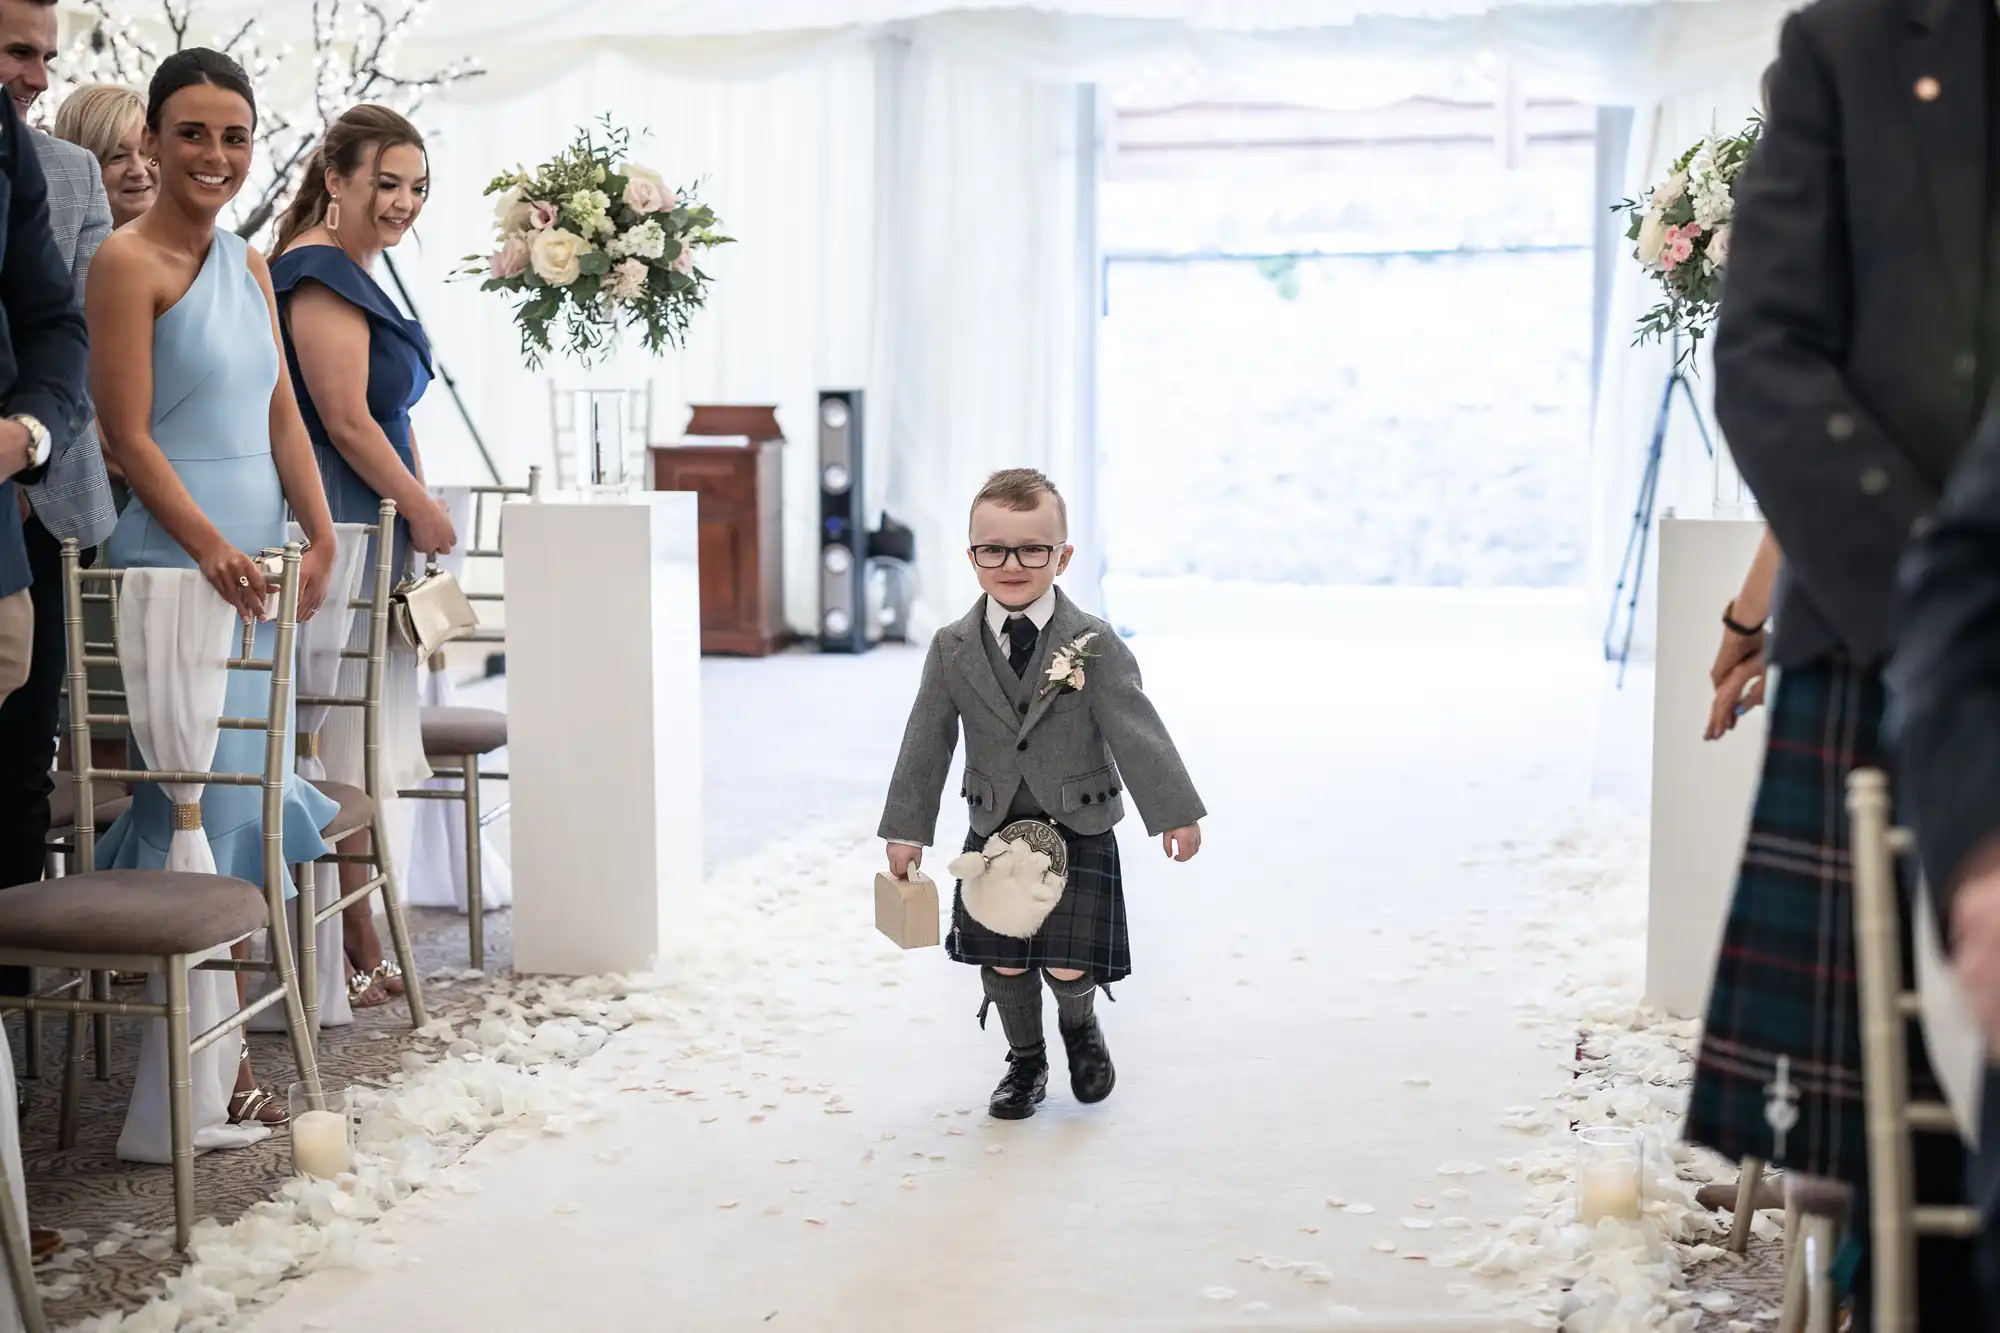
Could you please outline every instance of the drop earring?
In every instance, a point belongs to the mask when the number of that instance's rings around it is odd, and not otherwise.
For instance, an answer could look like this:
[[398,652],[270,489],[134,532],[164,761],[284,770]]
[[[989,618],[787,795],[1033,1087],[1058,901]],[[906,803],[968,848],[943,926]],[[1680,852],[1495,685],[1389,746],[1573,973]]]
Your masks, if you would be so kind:
[[333,197],[329,201],[325,215],[324,224],[328,231],[335,233],[339,230],[340,208],[338,197]]

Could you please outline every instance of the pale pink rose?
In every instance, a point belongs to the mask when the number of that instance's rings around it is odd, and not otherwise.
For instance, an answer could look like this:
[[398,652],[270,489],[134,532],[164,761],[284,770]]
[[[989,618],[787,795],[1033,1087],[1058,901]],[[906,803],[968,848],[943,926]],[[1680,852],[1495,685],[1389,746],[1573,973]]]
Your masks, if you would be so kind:
[[641,216],[670,212],[677,205],[677,194],[667,188],[662,177],[648,168],[629,164],[623,169],[627,182],[622,201]]
[[1085,685],[1085,671],[1079,666],[1069,673],[1067,683],[1073,691],[1082,691]]
[[528,223],[530,230],[543,231],[555,225],[559,215],[559,210],[555,204],[544,201],[535,201],[530,205]]
[[675,271],[684,275],[690,274],[694,267],[694,254],[691,246],[683,243],[680,251],[670,265]]
[[1669,273],[1692,256],[1695,242],[1703,233],[1699,224],[1691,223],[1683,227],[1668,227],[1661,258],[1662,266]]
[[645,288],[648,276],[647,264],[636,258],[628,258],[612,268],[608,290],[615,301],[628,301],[638,296]]
[[517,232],[507,236],[499,250],[495,252],[490,261],[491,275],[496,278],[507,279],[519,276],[526,271],[530,258],[530,247],[528,237],[523,233]]

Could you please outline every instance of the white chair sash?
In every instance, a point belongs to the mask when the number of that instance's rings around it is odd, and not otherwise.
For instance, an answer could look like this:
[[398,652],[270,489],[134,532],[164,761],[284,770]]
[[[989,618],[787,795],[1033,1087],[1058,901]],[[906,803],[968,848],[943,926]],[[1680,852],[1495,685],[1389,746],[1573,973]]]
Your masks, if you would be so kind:
[[[214,761],[227,694],[229,659],[240,622],[234,609],[217,596],[197,570],[137,567],[126,572],[119,595],[120,654],[134,738],[149,770],[207,772]],[[145,1023],[132,1100],[116,1152],[122,1160],[172,1163],[165,1021]],[[269,1136],[268,1128],[228,1124],[228,1105],[240,1059],[239,1043],[224,1039],[195,1055],[192,1065],[193,1138],[196,1152],[253,1143]],[[217,867],[206,831],[188,814],[198,809],[205,786],[194,783],[163,783],[162,788],[177,810],[165,869],[213,875]],[[189,1033],[198,1034],[229,1018],[239,1007],[235,981],[231,974],[196,970],[189,977]],[[166,1003],[164,977],[149,978],[149,1002]],[[202,957],[221,957],[226,947]]]
[[[411,803],[417,807],[409,823],[411,827],[409,856],[404,861],[407,899],[411,906],[467,909],[463,806],[452,802],[428,801]],[[457,552],[440,557],[440,567],[465,582],[466,548],[485,544],[474,530],[475,496],[469,488],[443,488],[433,491],[446,506],[460,539]],[[509,908],[512,900],[509,848],[491,827],[481,834],[484,907],[489,911]],[[429,706],[451,706],[457,693],[449,674],[432,672],[426,666],[422,674],[422,702]],[[424,785],[449,788],[456,782],[445,780]]]
[[1977,1148],[1989,1047],[1941,945],[1929,887],[1921,884],[1914,900],[1916,987],[1920,1003],[1922,1026],[1931,1063],[1966,1144]]
[[[298,627],[296,666],[300,695],[325,697],[339,693],[343,648],[347,645],[349,625],[363,614],[350,608],[364,581],[367,528],[359,524],[340,524],[335,526],[336,556],[330,591],[318,615]],[[315,933],[315,970],[321,1027],[342,1027],[354,1022],[346,990],[347,970],[342,919],[337,915],[320,924]],[[336,713],[359,713],[356,709],[334,710],[330,705],[301,703],[296,706],[296,729],[298,736],[322,736]],[[311,867],[312,891],[319,911],[337,901],[340,894],[339,867],[328,863]],[[318,750],[300,756],[296,767],[299,778],[318,783],[330,777]],[[253,1018],[250,1025],[254,1031],[280,1033],[288,1031],[283,1007],[272,1007]],[[259,997],[277,984],[275,976],[265,975],[252,990]],[[287,540],[299,543],[306,541],[301,525],[292,523]]]

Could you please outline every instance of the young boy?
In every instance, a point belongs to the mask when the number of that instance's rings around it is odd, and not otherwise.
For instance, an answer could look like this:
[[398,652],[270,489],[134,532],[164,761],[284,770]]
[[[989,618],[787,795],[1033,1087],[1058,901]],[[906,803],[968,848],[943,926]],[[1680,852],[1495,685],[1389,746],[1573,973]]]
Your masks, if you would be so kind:
[[[1185,862],[1199,851],[1202,806],[1163,723],[1142,691],[1136,659],[1107,624],[1082,612],[1053,585],[1072,557],[1064,502],[1049,480],[1036,470],[1012,469],[992,475],[971,510],[969,554],[984,595],[964,619],[938,632],[931,645],[880,825],[892,873],[906,878],[933,839],[944,784],[962,725],[967,749],[963,792],[972,825],[965,851],[982,850],[990,836],[1015,820],[1036,819],[1055,824],[1069,855],[1064,893],[1031,939],[1014,938],[984,926],[967,913],[963,891],[956,893],[947,950],[952,959],[980,967],[986,999],[978,1014],[983,1028],[988,1006],[997,1006],[1010,1049],[1008,1072],[990,1099],[990,1114],[1007,1120],[1030,1117],[1044,1098],[1049,1069],[1042,1020],[1042,978],[1056,997],[1073,1093],[1083,1103],[1100,1102],[1111,1093],[1116,1075],[1093,1006],[1095,988],[1129,976],[1130,957],[1116,836],[1128,782],[1150,835],[1160,836],[1168,857]],[[1059,653],[1078,666],[1075,672],[1050,673]]]

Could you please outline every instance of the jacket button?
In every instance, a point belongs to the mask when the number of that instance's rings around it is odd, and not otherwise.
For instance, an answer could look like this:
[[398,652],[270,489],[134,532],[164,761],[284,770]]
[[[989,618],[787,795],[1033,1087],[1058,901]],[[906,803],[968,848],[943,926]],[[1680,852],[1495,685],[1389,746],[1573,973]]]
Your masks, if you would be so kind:
[[1835,440],[1845,440],[1853,437],[1856,431],[1856,424],[1852,415],[1837,412],[1829,417],[1826,426],[1828,436]]
[[1101,791],[1098,795],[1098,799],[1102,801],[1106,799],[1106,794]]
[[1028,743],[1024,740],[1017,742],[1017,751],[1025,752],[1028,748]]
[[1973,379],[1977,370],[1977,358],[1973,352],[1963,352],[1953,361],[1953,373],[1959,378],[1965,380]]
[[1092,803],[1092,796],[1088,793],[1082,793],[1080,799],[1082,804],[1087,805]]
[[1860,485],[1863,493],[1871,496],[1880,495],[1888,488],[1889,481],[1885,472],[1877,468],[1870,468],[1860,477]]
[[1121,789],[1114,787],[1110,790],[1110,795],[1115,798],[1121,794]]
[[1029,712],[1029,704],[1025,702],[1018,704],[1018,710],[1020,714],[1025,715]]

